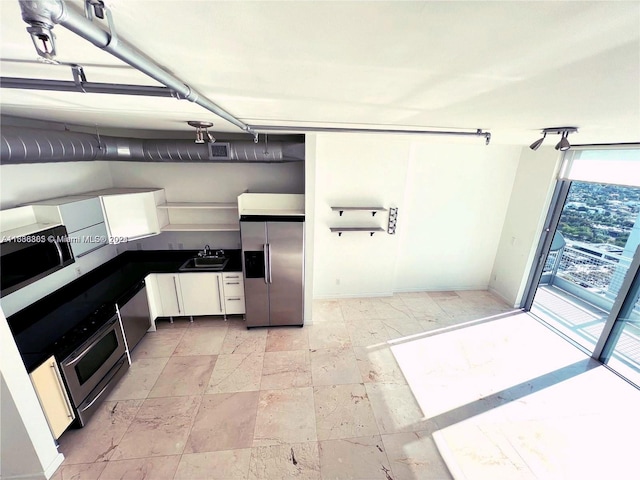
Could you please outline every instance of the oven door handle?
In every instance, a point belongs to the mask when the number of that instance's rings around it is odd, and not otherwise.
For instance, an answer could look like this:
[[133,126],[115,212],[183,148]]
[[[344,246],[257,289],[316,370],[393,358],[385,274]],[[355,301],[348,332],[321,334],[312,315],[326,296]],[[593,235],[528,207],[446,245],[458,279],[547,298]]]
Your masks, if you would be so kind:
[[81,412],[84,412],[90,408],[101,396],[106,390],[110,387],[111,381],[122,367],[127,359],[123,358],[115,365],[119,368],[113,368],[115,370],[106,383],[106,384],[101,390],[93,399],[89,404],[82,408]]
[[65,359],[64,367],[69,367],[76,363],[80,360],[101,340],[111,331],[113,326],[119,318],[115,316],[97,332],[94,336],[94,340],[79,354],[74,356],[71,360]]

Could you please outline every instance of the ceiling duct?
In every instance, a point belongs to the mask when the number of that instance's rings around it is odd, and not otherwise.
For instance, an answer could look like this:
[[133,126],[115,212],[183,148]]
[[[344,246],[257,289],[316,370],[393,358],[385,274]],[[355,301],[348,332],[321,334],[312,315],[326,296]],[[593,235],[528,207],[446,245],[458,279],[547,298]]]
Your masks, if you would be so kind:
[[220,162],[264,162],[268,163],[304,161],[304,143],[298,142],[270,141],[268,145],[246,141],[219,142],[204,144],[197,144],[190,140],[141,139],[103,136],[65,131],[3,126],[1,133],[0,156],[0,164],[18,164],[102,160],[121,161],[205,163]]

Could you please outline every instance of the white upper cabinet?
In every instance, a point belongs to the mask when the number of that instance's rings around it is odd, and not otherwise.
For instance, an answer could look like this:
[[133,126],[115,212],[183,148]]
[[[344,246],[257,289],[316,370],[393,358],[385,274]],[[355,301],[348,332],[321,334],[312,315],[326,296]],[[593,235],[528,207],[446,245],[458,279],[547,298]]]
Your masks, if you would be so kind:
[[161,231],[239,231],[238,213],[237,212],[238,207],[236,202],[227,203],[225,202],[206,202],[202,203],[180,202],[168,202],[163,204],[158,205],[159,216],[165,215],[166,223],[160,223]]
[[63,222],[66,227],[68,232],[74,232],[100,223],[104,223],[104,218],[100,200],[97,198],[88,198],[63,204],[59,206]]
[[62,223],[66,227],[70,241],[71,248],[76,258],[83,256],[107,244],[107,231],[100,198],[87,195],[77,195],[46,200],[32,204],[36,217],[41,221]]
[[160,189],[109,189],[91,193],[100,196],[105,217],[108,234],[112,243],[118,243],[137,239],[159,234],[161,221],[158,215],[157,205],[165,202],[164,190]]
[[[160,233],[160,225],[166,222],[166,213],[158,213],[157,205],[166,203],[164,190],[149,188],[113,188],[103,190],[83,193],[78,195],[45,200],[31,204],[38,222],[53,223],[61,223],[65,225],[71,238],[79,237],[92,240],[105,238],[105,243],[119,243],[158,234]],[[72,240],[72,248],[76,256],[87,253],[102,245],[84,245],[87,242]]]
[[291,216],[304,216],[305,212],[305,198],[303,194],[287,194],[253,193],[244,193],[238,196],[238,203],[239,215],[268,215]]

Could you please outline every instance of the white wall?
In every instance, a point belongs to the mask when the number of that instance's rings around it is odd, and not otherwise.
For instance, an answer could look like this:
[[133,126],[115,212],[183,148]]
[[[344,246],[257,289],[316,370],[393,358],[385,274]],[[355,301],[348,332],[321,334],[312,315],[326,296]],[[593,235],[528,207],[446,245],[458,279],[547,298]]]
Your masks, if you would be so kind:
[[[278,163],[269,164],[229,163],[214,163],[208,164],[188,163],[108,162],[114,185],[121,187],[153,187],[164,188],[168,202],[237,202],[238,195],[247,191],[255,193],[304,193],[304,162]],[[207,243],[213,248],[240,248],[240,237],[238,232],[177,232],[167,232],[126,246],[133,249],[138,248],[138,242],[141,249],[200,249]],[[237,222],[237,211],[215,211],[222,224],[226,218]]]
[[400,241],[394,283],[394,291],[487,289],[518,162],[520,147],[493,145],[487,146],[480,142],[472,144],[440,144],[413,141],[411,149],[403,209],[399,210],[398,227]]
[[[338,213],[331,210],[331,206],[398,206],[402,209],[410,144],[405,137],[386,135],[348,134],[323,134],[317,136],[316,153],[316,166],[314,272],[314,297],[388,295],[393,292],[393,277],[398,237],[386,233],[388,214],[380,212],[373,218],[370,212],[345,212],[341,218]],[[376,225],[386,230],[373,236],[363,232],[343,233],[341,237],[329,231],[330,226],[361,226]]]
[[535,152],[527,148],[522,148],[516,177],[501,235],[497,253],[491,276],[490,289],[502,297],[511,305],[519,308],[551,199],[556,178],[561,161],[561,155],[551,147],[542,147]]
[[110,170],[107,162],[62,162],[58,163],[47,163],[12,165],[0,165],[0,209],[8,209],[18,205],[45,199],[59,197],[94,190],[108,188],[113,186]]
[[[520,147],[494,145],[486,147],[482,142],[473,143],[469,140],[444,143],[441,139],[417,139],[413,136],[324,134],[317,137],[316,160],[314,283],[314,297],[389,295],[397,291],[487,288],[506,213],[520,153]],[[329,226],[375,224],[387,229],[387,212],[372,217],[370,212],[346,213],[341,217],[329,207],[342,205],[398,206],[399,212],[396,236],[378,232],[372,238],[366,233],[345,233],[340,237],[329,232]]]

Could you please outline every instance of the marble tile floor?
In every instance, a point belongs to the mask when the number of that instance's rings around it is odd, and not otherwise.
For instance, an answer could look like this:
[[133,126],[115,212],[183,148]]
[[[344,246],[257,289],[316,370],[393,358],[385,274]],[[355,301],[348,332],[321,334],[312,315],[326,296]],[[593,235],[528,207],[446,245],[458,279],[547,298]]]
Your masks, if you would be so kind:
[[[417,480],[463,478],[502,478],[498,475],[475,477],[470,445],[456,429],[509,402],[516,408],[533,388],[527,379],[536,378],[536,390],[563,380],[551,354],[541,359],[539,346],[525,347],[510,337],[525,338],[540,327],[553,337],[548,348],[572,351],[558,357],[574,375],[584,367],[572,354],[578,351],[523,313],[536,326],[524,328],[526,321],[508,322],[510,307],[487,291],[402,293],[391,297],[314,301],[313,326],[246,329],[241,319],[208,317],[159,323],[157,332],[147,334],[131,355],[134,364],[85,429],[67,431],[59,441],[66,460],[54,476],[54,480],[168,479],[350,479]],[[506,334],[478,335],[476,330],[504,323]],[[481,348],[465,340],[464,332],[483,339]],[[516,367],[511,359],[529,355],[525,368]],[[478,425],[473,425],[471,438],[478,438]],[[505,443],[506,427],[500,431],[500,441]],[[512,429],[515,436],[523,434],[516,428]],[[494,452],[487,447],[488,460]]]

